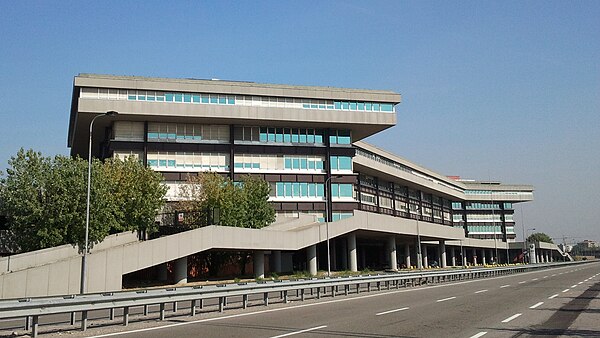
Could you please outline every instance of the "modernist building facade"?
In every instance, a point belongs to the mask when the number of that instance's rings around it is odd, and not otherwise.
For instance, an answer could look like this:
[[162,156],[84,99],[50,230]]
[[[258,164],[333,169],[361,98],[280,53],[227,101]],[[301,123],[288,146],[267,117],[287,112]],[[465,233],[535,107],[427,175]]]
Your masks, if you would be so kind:
[[[390,91],[281,85],[215,80],[150,78],[81,74],[74,79],[68,142],[72,154],[86,157],[89,125],[92,118],[108,111],[118,111],[118,117],[96,120],[93,135],[93,155],[100,158],[136,156],[148,166],[162,173],[169,188],[168,200],[178,200],[178,189],[190,174],[207,171],[217,172],[236,180],[242,175],[251,174],[260,176],[271,184],[271,199],[280,220],[299,218],[302,214],[313,215],[316,222],[334,222],[353,217],[358,211],[417,221],[440,228],[461,228],[466,243],[500,243],[505,247],[515,239],[514,204],[533,200],[533,187],[529,185],[509,185],[496,182],[472,181],[441,175],[367,143],[363,139],[395,125],[397,121],[396,107],[401,101],[401,95]],[[368,253],[372,245],[369,234],[362,233],[360,242],[367,254],[362,260],[364,266],[370,259]],[[464,256],[473,260],[479,255],[474,252]],[[488,253],[488,259],[493,259],[496,253]]]

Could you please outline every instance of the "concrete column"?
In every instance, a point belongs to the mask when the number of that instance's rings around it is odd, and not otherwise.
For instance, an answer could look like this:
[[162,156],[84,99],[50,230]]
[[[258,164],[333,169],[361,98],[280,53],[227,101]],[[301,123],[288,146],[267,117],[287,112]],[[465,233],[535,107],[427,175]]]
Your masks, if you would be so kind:
[[427,245],[421,244],[422,248],[423,264],[424,267],[427,268],[429,267],[428,260],[428,250]]
[[253,252],[253,264],[254,274],[255,278],[264,278],[264,251],[258,250]]
[[389,236],[388,239],[388,251],[390,264],[390,268],[395,271],[397,270],[397,264],[396,245],[396,241],[395,236]]
[[280,273],[282,270],[281,251],[279,250],[273,250],[272,253],[272,260],[273,272]]
[[472,250],[473,260],[473,264],[474,266],[478,265],[477,258],[477,251],[474,247]]
[[423,248],[421,244],[417,239],[415,243],[416,250],[417,256],[417,267],[418,269],[422,269],[423,267]]
[[481,250],[482,254],[482,264],[485,265],[487,264],[486,257],[487,259],[486,254],[486,250],[484,249]]
[[410,246],[407,242],[407,244],[405,244],[405,264],[407,268],[410,268],[411,266]]
[[348,256],[347,239],[345,238],[341,238],[340,245],[341,243],[341,260],[342,270],[348,270]]
[[545,262],[548,263],[550,262],[550,259],[548,251],[547,250],[545,258]]
[[178,284],[187,283],[187,276],[188,272],[187,267],[187,257],[183,257],[174,261],[174,280],[175,284]]
[[316,245],[312,245],[307,248],[307,264],[309,271],[309,272],[312,276],[317,275],[317,250]]
[[456,266],[456,262],[455,249],[453,246],[450,251],[451,257],[451,266],[454,267]]
[[461,248],[462,265],[466,267],[468,262],[467,259],[467,251],[463,248]]
[[446,253],[445,241],[444,240],[440,240],[439,243],[440,261],[440,267],[445,268],[447,267],[446,258],[447,254]]
[[358,271],[357,257],[356,236],[354,233],[348,235],[347,241],[348,257],[350,271]]

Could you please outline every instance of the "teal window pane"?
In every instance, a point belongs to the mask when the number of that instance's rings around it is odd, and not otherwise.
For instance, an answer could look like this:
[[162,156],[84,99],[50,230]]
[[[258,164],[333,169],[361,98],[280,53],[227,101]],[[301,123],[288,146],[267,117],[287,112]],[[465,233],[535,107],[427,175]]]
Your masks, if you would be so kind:
[[330,144],[336,144],[338,143],[337,138],[337,136],[335,135],[331,135],[329,136]]
[[288,197],[292,197],[293,190],[292,187],[292,183],[286,182],[285,185],[285,196]]
[[325,105],[318,105],[318,109],[325,109]]
[[173,102],[174,100],[174,94],[170,93],[166,93],[165,96],[165,101],[169,102]]
[[290,141],[291,143],[291,135],[288,133],[287,133],[283,135],[283,142],[289,143]]
[[148,139],[156,139],[160,136],[159,135],[158,133],[148,133]]
[[316,104],[311,104],[310,107],[312,109],[317,109],[318,107],[318,105]]
[[205,104],[209,103],[209,96],[205,95],[202,95],[201,98],[201,102],[203,103],[207,103]]
[[192,98],[192,102],[195,103],[200,103],[200,95],[193,95]]
[[299,141],[299,137],[297,133],[293,133],[291,136],[291,142],[294,143],[298,143]]
[[137,100],[144,101],[146,100],[146,96],[144,95],[138,95]]
[[351,102],[350,104],[350,108],[348,109],[352,110],[356,110],[357,108],[357,103],[355,102]]
[[292,159],[288,158],[285,158],[284,161],[284,168],[287,169],[292,169]]
[[335,101],[334,104],[334,108],[337,109],[341,109],[342,105],[341,102],[337,101]]
[[236,168],[243,168],[243,163],[237,162],[234,164],[235,169]]
[[137,98],[137,96],[135,95],[128,95],[128,100],[136,100]]
[[316,184],[317,194],[318,197],[324,197],[324,185],[322,184]]
[[252,163],[252,168],[256,169],[260,169],[260,163]]
[[334,109],[334,105],[327,105],[326,109],[330,110],[333,109]]
[[167,165],[167,161],[165,160],[159,160],[159,166],[164,167],[168,166]]
[[213,104],[217,104],[218,102],[218,100],[217,96],[215,96],[211,95],[210,98],[210,103]]
[[300,187],[299,183],[292,183],[293,191],[293,197],[300,197]]
[[372,104],[370,103],[366,103],[366,109],[367,111],[371,111],[372,109]]
[[360,111],[364,111],[365,107],[365,106],[364,102],[360,102],[359,104],[358,102],[358,107],[356,108]]
[[338,213],[333,213],[332,216],[332,221],[339,221],[340,219],[340,214]]
[[162,96],[156,96],[156,101],[160,101],[161,102],[165,101],[165,96],[161,95]]
[[342,109],[347,110],[349,109],[349,102],[342,102]]
[[176,134],[172,133],[169,133],[168,135],[168,139],[176,139]]
[[339,184],[331,184],[331,196],[334,197],[339,197]]
[[310,108],[310,104],[303,104],[303,108],[308,109]]
[[191,102],[191,98],[192,98],[191,94],[184,94],[183,98],[185,99],[183,101],[187,103],[190,103]]
[[275,134],[274,134],[270,132],[269,134],[268,132],[267,138],[268,142],[274,142],[275,140]]
[[338,136],[337,143],[340,144],[349,144],[351,143],[350,132],[347,130],[339,130],[338,132]]
[[322,161],[316,161],[316,169],[322,170],[324,167],[323,163],[325,162]]
[[293,165],[293,169],[300,169],[300,160],[296,158],[295,157],[292,161]]
[[275,141],[280,143],[283,142],[283,134],[279,133],[278,132],[275,136]]
[[391,104],[381,104],[381,111],[388,112],[392,112],[393,110],[393,105]]
[[285,187],[283,182],[277,182],[276,185],[276,196],[284,196],[285,194]]
[[343,170],[351,170],[352,168],[352,162],[351,157],[344,156],[340,156],[339,159],[339,165],[338,169]]
[[260,128],[259,141],[262,142],[267,142],[268,137],[267,136],[267,128],[263,127]]
[[153,167],[157,167],[158,165],[158,160],[149,160],[147,161],[148,165],[148,166]]
[[146,99],[148,101],[155,101],[155,97],[153,96],[147,96]]
[[314,143],[321,143],[322,145],[323,141],[323,136],[320,134],[315,134],[315,138]]
[[307,138],[306,142],[309,143],[314,143],[314,138],[315,140],[314,133],[314,129],[307,129]]
[[227,100],[227,104],[233,104],[231,105],[235,104],[235,98],[233,97],[228,97]]
[[339,193],[340,197],[352,197],[353,193],[353,189],[352,184],[340,184],[339,187]]
[[307,135],[303,133],[299,135],[299,143],[307,143]]
[[336,156],[331,156],[330,159],[330,168],[333,170],[337,170],[338,168],[338,157]]
[[373,105],[373,111],[379,111],[380,109],[380,105],[375,103]]
[[314,170],[315,169],[316,169],[315,161],[308,161],[308,169]]
[[252,169],[252,163],[244,163],[244,168],[250,169],[251,167]]
[[165,133],[159,133],[159,138],[162,139],[167,139],[167,134]]
[[311,197],[316,197],[316,185],[314,184],[309,184],[308,187],[308,196]]
[[183,94],[179,93],[178,93],[174,95],[175,99],[175,102],[182,102],[183,100]]
[[168,164],[167,162],[168,167],[175,167],[176,165],[176,161],[174,160],[168,160]]
[[300,196],[303,197],[308,197],[308,183],[301,183],[300,186]]
[[226,97],[219,97],[219,104],[226,104]]
[[307,159],[303,158],[304,159],[300,159],[300,168],[303,169],[308,169]]
[[185,139],[185,135],[177,134],[176,137],[176,139],[181,140]]

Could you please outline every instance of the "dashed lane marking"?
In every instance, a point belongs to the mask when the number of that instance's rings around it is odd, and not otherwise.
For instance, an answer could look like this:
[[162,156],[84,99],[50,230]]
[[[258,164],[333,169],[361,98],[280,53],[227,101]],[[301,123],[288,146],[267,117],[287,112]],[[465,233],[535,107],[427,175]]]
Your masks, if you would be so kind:
[[468,338],[478,338],[483,336],[488,333],[486,332],[488,331],[484,331],[480,332]]
[[502,288],[510,287],[510,285],[504,285],[502,286],[499,287]]
[[543,304],[545,303],[543,302],[539,302],[529,307],[530,309],[534,309],[542,305]]
[[562,291],[564,293],[569,291],[571,289],[566,289]]
[[475,294],[487,292],[489,290],[485,289],[484,290],[480,290],[475,292]]
[[559,294],[555,294],[547,298],[549,299],[553,299],[557,297],[558,295],[559,297]]
[[272,338],[280,338],[294,335],[312,331],[328,327],[325,325],[321,326],[302,330],[289,333],[275,336],[271,337]]
[[442,299],[436,300],[436,302],[442,302],[458,298],[454,296],[455,297],[450,297]]
[[378,316],[393,313],[401,311],[407,310],[410,308],[408,307],[402,307],[404,308],[395,309],[379,313],[376,314],[376,316]]
[[502,323],[507,323],[522,315],[522,313],[518,313],[514,315],[509,317],[502,321]]

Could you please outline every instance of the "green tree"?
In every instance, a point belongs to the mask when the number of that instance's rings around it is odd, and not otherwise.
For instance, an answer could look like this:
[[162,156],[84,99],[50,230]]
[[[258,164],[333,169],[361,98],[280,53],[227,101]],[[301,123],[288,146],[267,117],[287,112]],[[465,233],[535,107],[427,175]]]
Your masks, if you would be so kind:
[[527,239],[527,240],[531,242],[535,242],[537,241],[542,242],[553,243],[552,238],[546,234],[544,233],[538,232],[540,233],[534,233],[530,235]]
[[[72,158],[59,155],[52,158],[44,157],[38,152],[21,150],[9,160],[9,168],[5,175],[0,176],[0,213],[5,215],[15,246],[21,251],[30,251],[65,244],[77,245],[82,251],[85,243],[85,227],[87,187],[87,161],[77,158]],[[160,177],[136,161],[121,162],[109,161],[105,164],[95,159],[92,164],[92,182],[90,198],[90,215],[89,238],[91,245],[100,242],[110,233],[128,230],[152,230],[155,214],[163,202],[163,198],[166,188],[160,185]],[[146,193],[146,200],[141,198]]]

